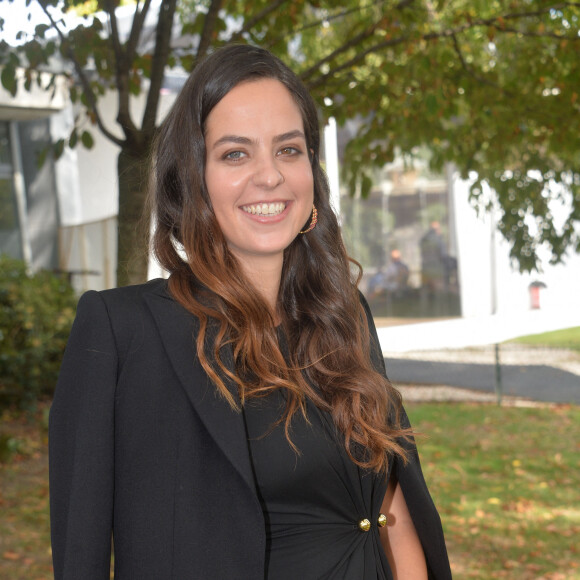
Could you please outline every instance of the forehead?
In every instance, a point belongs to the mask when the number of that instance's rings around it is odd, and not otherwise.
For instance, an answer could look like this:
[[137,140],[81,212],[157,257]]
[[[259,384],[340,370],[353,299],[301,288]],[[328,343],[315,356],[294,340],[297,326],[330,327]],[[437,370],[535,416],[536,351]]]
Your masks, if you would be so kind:
[[263,131],[268,129],[277,130],[285,126],[284,130],[305,129],[301,110],[293,96],[283,83],[275,79],[259,79],[246,81],[235,86],[221,99],[208,115],[206,122],[206,138],[217,131],[227,130],[231,132],[237,129],[247,131]]

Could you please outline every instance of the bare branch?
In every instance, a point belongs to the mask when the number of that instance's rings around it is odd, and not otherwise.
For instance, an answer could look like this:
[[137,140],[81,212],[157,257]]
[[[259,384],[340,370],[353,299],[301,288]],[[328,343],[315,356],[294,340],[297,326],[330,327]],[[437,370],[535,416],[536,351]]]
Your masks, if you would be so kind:
[[130,113],[130,95],[129,84],[130,66],[125,49],[120,39],[116,14],[116,3],[112,0],[106,0],[104,3],[104,10],[107,14],[110,25],[110,40],[114,56],[116,78],[118,98],[118,109],[117,120],[127,137],[137,130]]
[[97,99],[90,85],[89,79],[86,74],[75,55],[70,44],[50,13],[47,8],[47,4],[42,0],[37,0],[43,11],[49,20],[52,27],[58,35],[66,50],[67,57],[71,60],[82,86],[83,92],[87,100],[89,107],[95,118],[98,127],[105,137],[120,147],[124,147],[125,141],[119,138],[110,131],[104,123],[100,114],[97,104]]
[[114,52],[118,60],[119,56],[123,55],[123,48],[121,44],[119,35],[118,24],[115,11],[115,2],[111,0],[107,0],[104,4],[106,13],[110,24],[110,37],[111,43],[113,47]]
[[129,63],[132,63],[136,54],[139,41],[145,20],[151,4],[151,0],[146,0],[141,10],[139,10],[140,2],[137,0],[129,38],[126,44],[126,49],[127,59]]
[[218,15],[223,3],[223,0],[212,0],[209,8],[205,16],[203,30],[200,39],[197,52],[197,59],[200,59],[204,57],[211,43],[214,30]]
[[171,48],[172,30],[174,17],[176,9],[177,0],[166,0],[160,4],[159,13],[156,30],[156,39],[152,62],[150,84],[142,122],[142,128],[145,133],[149,134],[153,132],[155,128],[156,118],[162,84]]

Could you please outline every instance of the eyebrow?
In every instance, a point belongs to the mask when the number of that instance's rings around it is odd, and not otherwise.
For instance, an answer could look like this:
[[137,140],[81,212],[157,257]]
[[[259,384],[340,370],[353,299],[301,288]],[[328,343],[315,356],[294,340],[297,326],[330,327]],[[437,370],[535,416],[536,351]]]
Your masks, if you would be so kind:
[[[221,137],[213,144],[212,149],[214,149],[224,144],[230,143],[249,145],[256,141],[247,137],[235,135],[225,135]],[[275,144],[278,143],[297,138],[306,140],[304,133],[299,130],[294,130],[275,136],[273,140]]]

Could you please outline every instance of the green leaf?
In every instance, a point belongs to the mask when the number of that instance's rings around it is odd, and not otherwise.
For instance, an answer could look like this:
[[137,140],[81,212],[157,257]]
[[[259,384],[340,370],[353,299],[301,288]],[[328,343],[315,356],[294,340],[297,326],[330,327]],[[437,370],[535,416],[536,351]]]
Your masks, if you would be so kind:
[[17,92],[17,86],[16,71],[15,67],[10,64],[6,64],[2,69],[2,71],[0,75],[0,79],[3,87],[14,97],[16,96]]
[[54,143],[53,148],[53,156],[55,160],[58,160],[62,155],[64,151],[65,142],[64,139],[60,139]]
[[82,135],[81,136],[81,141],[84,147],[88,149],[91,149],[94,145],[94,139],[92,135],[89,131],[83,131]]
[[51,27],[50,25],[44,24],[38,24],[35,28],[35,35],[41,38],[44,38],[46,31],[50,29]]
[[373,180],[369,175],[365,174],[362,176],[361,183],[361,195],[364,199],[368,198],[369,195],[371,191],[373,184]]
[[78,133],[76,127],[71,133],[69,138],[69,142],[68,144],[70,148],[75,148],[77,144],[78,140]]

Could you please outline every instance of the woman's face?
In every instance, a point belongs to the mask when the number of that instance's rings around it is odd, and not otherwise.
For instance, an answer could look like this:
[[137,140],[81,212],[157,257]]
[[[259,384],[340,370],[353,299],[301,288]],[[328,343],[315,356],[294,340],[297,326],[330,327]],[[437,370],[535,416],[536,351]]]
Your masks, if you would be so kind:
[[288,247],[309,219],[313,202],[313,177],[300,110],[285,86],[277,80],[265,79],[241,83],[232,89],[213,109],[207,118],[205,139],[206,153],[205,179],[215,215],[230,249],[246,268],[260,259],[266,258],[281,266],[284,249]]

